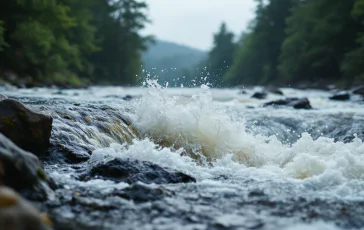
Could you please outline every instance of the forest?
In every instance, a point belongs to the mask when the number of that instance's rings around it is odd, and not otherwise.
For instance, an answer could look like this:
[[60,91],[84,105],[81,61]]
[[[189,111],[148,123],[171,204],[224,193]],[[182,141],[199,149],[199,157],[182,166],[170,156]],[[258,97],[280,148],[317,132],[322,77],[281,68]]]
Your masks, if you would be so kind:
[[301,84],[316,85],[335,84],[348,86],[364,81],[364,0],[271,0],[267,1],[256,0],[257,6],[255,11],[256,15],[249,27],[237,40],[232,33],[228,31],[227,26],[223,23],[218,31],[214,36],[214,47],[210,52],[206,61],[201,65],[206,65],[210,73],[219,73],[212,74],[215,82],[221,82],[220,86],[249,85],[278,85],[295,86]]
[[[241,35],[233,34],[225,23],[221,24],[219,29],[214,35],[213,47],[202,61],[188,70],[184,67],[181,71],[177,70],[175,78],[183,79],[184,83],[205,77],[216,87],[243,85],[266,85],[293,86],[301,84],[329,84],[352,85],[364,81],[364,0],[256,0],[255,17]],[[134,85],[139,83],[143,77],[142,55],[154,39],[150,36],[142,36],[140,32],[150,21],[146,12],[148,6],[144,1],[132,0],[2,0],[0,10],[0,79],[10,82],[17,81],[30,86],[39,84],[58,85],[108,84],[117,85]]]
[[75,86],[87,83],[125,85],[137,84],[141,68],[141,51],[146,48],[145,43],[151,38],[142,36],[138,33],[149,21],[145,13],[146,3],[134,0],[2,0],[0,10],[0,73],[1,79],[11,82],[18,82],[30,86],[39,84],[60,85],[70,85]]

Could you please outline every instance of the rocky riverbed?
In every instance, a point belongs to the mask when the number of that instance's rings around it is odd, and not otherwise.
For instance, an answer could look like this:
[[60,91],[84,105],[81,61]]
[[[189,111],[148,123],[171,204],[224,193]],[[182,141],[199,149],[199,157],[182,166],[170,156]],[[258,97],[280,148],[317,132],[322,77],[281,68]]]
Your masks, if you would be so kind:
[[206,86],[194,89],[166,89],[150,81],[149,87],[133,88],[111,87],[92,87],[85,89],[34,88],[30,89],[1,88],[0,108],[0,229],[203,229],[360,229],[364,224],[363,194],[364,182],[364,101],[361,87],[346,91],[302,90],[283,88],[216,89],[210,89]]

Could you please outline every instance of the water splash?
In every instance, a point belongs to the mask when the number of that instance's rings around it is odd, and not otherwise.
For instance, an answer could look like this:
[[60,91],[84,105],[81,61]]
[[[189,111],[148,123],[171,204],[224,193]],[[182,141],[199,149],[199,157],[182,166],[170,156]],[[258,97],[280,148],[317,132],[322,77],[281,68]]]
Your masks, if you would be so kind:
[[251,167],[263,169],[287,177],[303,179],[330,174],[348,180],[364,180],[364,145],[360,139],[356,138],[350,143],[335,142],[331,139],[321,137],[315,140],[307,133],[303,133],[301,138],[295,143],[291,145],[281,143],[275,136],[254,135],[247,132],[243,114],[230,112],[228,107],[222,107],[213,102],[211,91],[207,85],[202,85],[200,92],[189,98],[176,96],[168,96],[165,90],[155,81],[150,80],[145,84],[150,87],[147,94],[135,103],[135,115],[133,123],[143,137],[152,139],[156,143],[162,146],[177,150],[182,149],[181,155],[187,155],[199,161],[203,165],[213,165],[231,155],[231,160],[238,163],[243,167]]

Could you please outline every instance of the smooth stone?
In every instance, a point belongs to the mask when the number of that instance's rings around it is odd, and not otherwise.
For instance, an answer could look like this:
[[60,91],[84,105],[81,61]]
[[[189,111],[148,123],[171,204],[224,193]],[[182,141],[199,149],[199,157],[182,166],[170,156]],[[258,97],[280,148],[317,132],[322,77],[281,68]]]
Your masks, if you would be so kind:
[[309,100],[306,98],[284,98],[286,99],[277,100],[265,103],[264,105],[263,103],[263,107],[272,106],[288,106],[292,107],[296,109],[311,109],[312,107],[310,104]]
[[38,156],[42,155],[48,150],[52,127],[52,121],[53,121],[51,117],[40,113],[35,112],[30,109],[17,100],[7,98],[0,100],[0,132],[6,136],[22,149],[33,152],[34,154]]
[[336,93],[328,99],[342,101],[348,100],[350,99],[350,95],[349,93],[345,91],[341,91],[341,92]]
[[0,94],[0,101],[5,100],[3,99],[8,99],[8,97],[2,94]]
[[122,190],[118,190],[114,191],[113,195],[115,195],[121,197],[125,199],[132,200],[137,203],[141,203],[146,202],[159,200],[172,195],[171,192],[163,188],[157,187],[159,188],[152,188],[145,184],[140,183],[136,183]]
[[25,151],[16,146],[16,145],[3,135],[0,132],[0,184],[8,186],[20,192],[25,196],[30,199],[35,200],[43,200],[47,198],[48,194],[51,190],[48,186],[49,181],[46,176],[42,168],[41,163],[37,157],[33,154]]
[[250,97],[258,99],[265,99],[267,97],[267,93],[263,92],[256,92]]
[[184,173],[171,169],[165,168],[151,162],[127,159],[116,158],[105,163],[100,163],[92,167],[91,171],[85,175],[81,176],[81,180],[100,179],[109,180],[117,182],[125,182],[131,184],[138,182],[142,182],[148,184],[154,183],[157,184],[180,183],[196,182],[196,179]]
[[15,191],[10,188],[4,186],[0,186],[0,229],[9,230],[48,230],[52,229],[52,225],[50,220],[47,216],[42,214],[34,207],[30,203],[19,196]]

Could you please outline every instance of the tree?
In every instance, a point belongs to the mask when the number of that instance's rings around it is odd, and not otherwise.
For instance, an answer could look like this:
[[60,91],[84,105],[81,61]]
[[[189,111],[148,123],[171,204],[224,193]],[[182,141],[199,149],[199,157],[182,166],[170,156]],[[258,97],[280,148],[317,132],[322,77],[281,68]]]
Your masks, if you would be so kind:
[[300,0],[271,0],[267,2],[261,0],[257,0],[256,17],[254,21],[252,22],[248,33],[244,33],[242,38],[240,39],[242,44],[238,50],[234,60],[233,64],[224,77],[225,81],[231,84],[262,84],[275,82],[275,83],[279,82],[279,76],[277,68],[279,61],[281,46],[286,36],[285,33],[286,20],[288,16],[290,16],[292,7]]
[[356,0],[353,8],[351,12],[352,17],[360,23],[357,27],[356,44],[353,48],[346,53],[344,59],[341,64],[341,69],[344,75],[346,84],[351,84],[356,81],[364,80],[364,0]]
[[[4,37],[5,41],[8,45],[3,49],[2,54],[4,57],[2,64],[7,68],[17,72],[21,75],[30,75],[40,79],[56,74],[69,74],[71,70],[82,71],[83,66],[82,51],[92,51],[93,43],[93,28],[89,27],[88,33],[82,34],[88,19],[85,14],[79,15],[74,13],[86,10],[75,11],[74,5],[82,1],[72,0],[66,0],[58,1],[52,0],[46,1],[4,0],[0,9],[0,18],[4,23],[5,30]],[[88,2],[84,0],[81,2],[85,3]]]
[[236,50],[236,45],[234,42],[234,34],[228,31],[225,23],[223,22],[220,26],[219,30],[214,36],[214,45],[211,51],[210,51],[206,62],[210,75],[209,81],[215,85],[221,85],[222,77],[233,62],[234,54]]
[[137,76],[141,70],[141,57],[140,52],[146,48],[146,42],[150,40],[150,37],[141,37],[138,32],[144,28],[145,24],[149,21],[143,12],[147,7],[146,3],[133,0],[120,0],[116,1],[106,0],[102,0],[92,9],[95,16],[94,23],[97,28],[96,36],[99,41],[100,51],[93,54],[89,59],[93,64],[95,68],[94,81],[109,82],[119,84],[135,84],[137,80]]
[[0,51],[2,51],[2,50],[6,43],[5,44],[4,36],[4,32],[3,21],[0,21]]
[[15,72],[20,76],[31,76],[38,81],[62,82],[62,81],[78,83],[76,76],[92,79],[96,82],[104,82],[122,84],[135,84],[136,76],[139,72],[141,63],[139,52],[145,48],[144,43],[146,39],[137,33],[141,30],[148,21],[143,11],[147,6],[143,1],[129,0],[3,0],[0,9],[0,53],[2,69]]
[[[361,25],[351,15],[355,0],[305,0],[295,8],[292,15],[287,21],[287,37],[284,42],[282,47],[281,62],[279,69],[282,76],[289,81],[330,81],[341,78],[342,74],[340,66],[343,61],[348,50],[351,50],[357,46],[356,41],[357,33],[360,29]],[[353,60],[353,57],[357,57],[358,53],[351,53],[346,56],[347,60]],[[341,67],[349,73],[349,65],[345,64]]]

